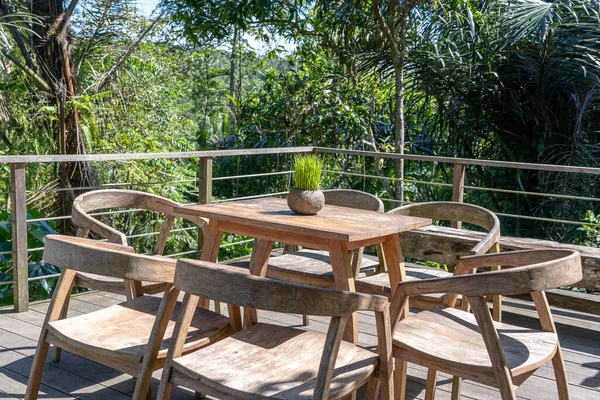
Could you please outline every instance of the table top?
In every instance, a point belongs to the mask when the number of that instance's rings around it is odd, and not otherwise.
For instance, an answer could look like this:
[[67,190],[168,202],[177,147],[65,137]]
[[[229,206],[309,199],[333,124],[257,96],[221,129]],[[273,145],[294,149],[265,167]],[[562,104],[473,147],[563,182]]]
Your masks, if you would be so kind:
[[426,226],[432,223],[430,219],[369,211],[351,208],[327,205],[316,215],[300,215],[291,211],[287,205],[286,199],[274,198],[255,199],[202,205],[192,205],[177,207],[177,211],[183,214],[193,215],[235,224],[285,231],[328,239],[350,242],[376,238]]

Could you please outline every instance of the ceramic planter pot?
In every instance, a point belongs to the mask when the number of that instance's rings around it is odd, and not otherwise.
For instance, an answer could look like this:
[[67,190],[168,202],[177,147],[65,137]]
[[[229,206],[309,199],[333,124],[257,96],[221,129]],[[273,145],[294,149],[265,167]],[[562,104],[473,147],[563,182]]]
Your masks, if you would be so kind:
[[315,215],[322,209],[325,203],[325,198],[322,191],[299,190],[299,189],[294,188],[290,190],[287,199],[287,203],[289,208],[296,213],[306,215]]

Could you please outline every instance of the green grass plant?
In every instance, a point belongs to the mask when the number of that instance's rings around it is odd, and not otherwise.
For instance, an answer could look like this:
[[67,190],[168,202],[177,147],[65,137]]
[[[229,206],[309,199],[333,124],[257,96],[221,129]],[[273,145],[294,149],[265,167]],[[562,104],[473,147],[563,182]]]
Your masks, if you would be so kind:
[[323,163],[316,155],[303,155],[295,158],[294,163],[294,180],[295,188],[302,190],[306,190],[315,191],[319,189],[322,178]]

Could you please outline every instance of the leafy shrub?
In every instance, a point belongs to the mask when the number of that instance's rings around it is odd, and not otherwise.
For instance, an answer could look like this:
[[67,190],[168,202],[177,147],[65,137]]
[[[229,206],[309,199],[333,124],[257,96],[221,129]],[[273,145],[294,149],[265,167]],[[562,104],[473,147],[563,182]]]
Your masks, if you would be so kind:
[[[0,214],[0,305],[12,305],[14,301],[13,284],[1,284],[3,282],[9,282],[13,280],[12,252],[12,233],[11,216],[7,211]],[[44,247],[45,235],[58,233],[55,229],[55,221],[37,221],[28,223],[27,236],[27,243],[28,249],[34,249]],[[60,269],[42,261],[42,252],[39,250],[29,252],[28,267],[28,276],[32,278],[60,273]],[[51,297],[55,278],[46,278],[44,279],[30,281],[29,286],[30,300],[41,300]],[[42,218],[42,215],[36,210],[29,210],[27,213],[27,220]]]
[[600,224],[600,215],[595,215],[594,211],[588,210],[583,221],[594,225],[584,225],[578,230],[584,231],[585,237],[583,244],[589,247],[600,247],[600,227],[598,227]]

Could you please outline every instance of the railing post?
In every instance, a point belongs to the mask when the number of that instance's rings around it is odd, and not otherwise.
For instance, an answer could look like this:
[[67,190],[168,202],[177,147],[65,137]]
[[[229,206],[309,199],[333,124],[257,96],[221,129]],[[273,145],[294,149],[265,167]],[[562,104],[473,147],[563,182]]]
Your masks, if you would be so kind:
[[[213,174],[212,170],[213,162],[212,157],[201,157],[199,160],[198,183],[198,204],[210,204],[212,201],[212,178]],[[200,228],[198,231],[198,258],[200,258],[203,246],[204,238],[203,232]]]
[[[453,185],[452,188],[452,201],[463,203],[464,193],[465,167],[465,164],[458,163],[454,163]],[[461,229],[461,221],[454,221],[451,223],[451,227]]]
[[17,312],[23,312],[28,311],[29,301],[28,278],[27,245],[27,222],[26,199],[26,176],[24,163],[14,163],[10,165],[11,188],[10,186],[11,200],[12,230],[12,258],[13,276],[14,310]]

